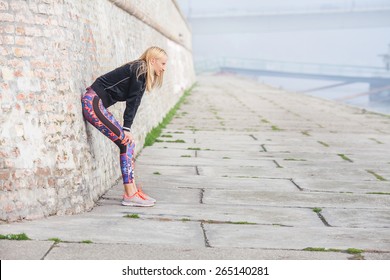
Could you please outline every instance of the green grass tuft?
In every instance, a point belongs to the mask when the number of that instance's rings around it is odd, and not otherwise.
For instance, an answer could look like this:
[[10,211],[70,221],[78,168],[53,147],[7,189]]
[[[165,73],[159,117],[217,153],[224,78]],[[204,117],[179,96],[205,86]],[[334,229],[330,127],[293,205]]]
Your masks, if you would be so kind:
[[354,162],[344,154],[336,154],[339,156],[344,160],[350,162]]
[[365,194],[369,194],[384,195],[390,195],[390,193],[388,192],[368,192]]
[[58,238],[50,238],[47,240],[52,241],[56,242],[54,243],[58,243],[62,242],[62,240]]
[[190,89],[186,90],[174,107],[170,110],[164,118],[161,123],[158,124],[158,126],[153,128],[146,136],[145,140],[144,147],[151,146],[155,143],[157,138],[161,135],[162,131],[171,121],[182,104],[191,92],[195,85],[195,83]]
[[320,213],[322,210],[323,209],[317,207],[312,209],[314,213],[315,212],[316,213]]
[[24,233],[20,233],[22,234],[13,234],[1,235],[0,233],[0,239],[11,240],[32,240]]
[[374,141],[379,144],[384,144],[384,143],[374,138],[368,138],[373,141]]
[[378,179],[380,181],[387,181],[385,178],[379,175],[373,171],[371,170],[366,170],[366,171],[376,177],[376,179]]
[[318,143],[326,147],[330,147],[328,146],[330,145],[322,141],[317,141]]
[[308,248],[304,248],[303,251],[307,251],[320,252],[340,252],[343,250],[331,248],[314,247],[306,247]]
[[202,149],[198,148],[189,147],[189,148],[186,149],[189,150],[196,150],[197,151]]
[[243,224],[248,225],[253,225],[257,223],[255,223],[244,221],[238,221],[234,222],[230,221],[227,223],[232,224],[234,224],[245,225]]
[[364,250],[353,248],[348,248],[346,251],[347,253],[352,254],[360,254],[364,252]]
[[173,143],[185,143],[185,141],[180,139],[176,139],[178,140],[168,140],[164,142]]
[[90,240],[85,240],[81,241],[81,243],[89,244],[94,243]]
[[305,159],[300,159],[290,158],[286,158],[288,159],[284,159],[284,161],[308,161]]
[[310,251],[321,252],[325,252],[326,250],[326,248],[310,247],[306,247],[308,248],[304,248],[303,251]]
[[282,131],[282,129],[281,129],[275,125],[272,125],[271,127],[273,131]]
[[138,219],[141,217],[137,214],[128,214],[123,217],[127,218]]

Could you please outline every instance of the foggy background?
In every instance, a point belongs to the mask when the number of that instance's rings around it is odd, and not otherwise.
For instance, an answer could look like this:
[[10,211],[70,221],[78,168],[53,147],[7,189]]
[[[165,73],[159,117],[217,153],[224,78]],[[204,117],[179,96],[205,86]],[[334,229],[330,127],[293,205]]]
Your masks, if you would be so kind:
[[[196,67],[204,61],[222,57],[233,58],[255,59],[322,64],[363,66],[376,67],[384,69],[383,55],[390,54],[390,0],[296,0],[292,1],[278,0],[177,0],[192,30],[193,52]],[[275,86],[298,92],[326,85],[335,84],[335,81],[327,81],[260,76],[258,80]],[[368,91],[369,87],[368,83],[356,83],[331,89],[309,92],[309,94],[325,98],[334,99],[349,95]],[[390,113],[390,102],[374,104],[368,102],[368,95],[344,101],[352,105],[371,109],[379,112]]]

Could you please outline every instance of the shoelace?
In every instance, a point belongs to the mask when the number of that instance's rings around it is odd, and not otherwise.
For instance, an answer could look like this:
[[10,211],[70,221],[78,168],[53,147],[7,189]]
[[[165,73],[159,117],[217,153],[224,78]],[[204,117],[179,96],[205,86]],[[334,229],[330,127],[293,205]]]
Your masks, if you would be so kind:
[[148,196],[141,190],[143,189],[139,189],[138,192],[140,197],[145,200],[148,200]]
[[145,200],[142,196],[138,190],[137,192],[130,196],[128,196],[125,192],[124,197],[130,199],[137,195],[141,198]]
[[147,195],[140,190],[139,189],[136,193],[131,196],[129,196],[126,194],[124,194],[124,197],[128,199],[130,199],[134,197],[135,196],[137,196],[144,200],[148,200]]

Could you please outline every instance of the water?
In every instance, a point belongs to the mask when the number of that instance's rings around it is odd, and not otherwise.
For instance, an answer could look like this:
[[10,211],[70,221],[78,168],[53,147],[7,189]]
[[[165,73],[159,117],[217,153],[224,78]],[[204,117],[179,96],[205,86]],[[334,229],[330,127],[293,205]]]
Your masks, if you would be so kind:
[[[338,86],[338,87],[323,89],[318,89],[320,88],[340,83],[336,81],[324,81],[300,79],[273,77],[259,77],[258,80],[259,81],[272,86],[282,88],[286,90],[300,93],[317,97],[344,103],[353,106],[371,111],[390,115],[390,101],[376,102],[369,101],[369,95],[355,96],[364,93],[369,91],[369,83],[356,83]],[[345,99],[343,100],[337,100],[339,99]]]

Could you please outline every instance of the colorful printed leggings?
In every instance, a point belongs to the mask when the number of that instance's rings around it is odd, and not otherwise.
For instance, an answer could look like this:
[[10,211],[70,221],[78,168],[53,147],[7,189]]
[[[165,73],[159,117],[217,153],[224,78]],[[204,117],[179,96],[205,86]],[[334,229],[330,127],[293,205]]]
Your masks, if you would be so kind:
[[95,127],[118,146],[120,150],[120,165],[124,184],[132,183],[134,179],[134,153],[135,145],[134,141],[127,145],[123,145],[121,142],[124,137],[124,132],[122,127],[110,112],[104,107],[100,98],[92,88],[87,88],[87,92],[83,96],[81,100],[82,104],[83,114],[87,121]]

